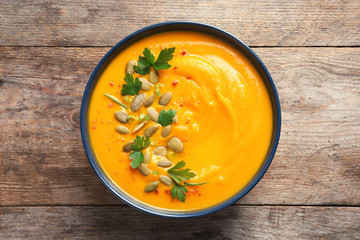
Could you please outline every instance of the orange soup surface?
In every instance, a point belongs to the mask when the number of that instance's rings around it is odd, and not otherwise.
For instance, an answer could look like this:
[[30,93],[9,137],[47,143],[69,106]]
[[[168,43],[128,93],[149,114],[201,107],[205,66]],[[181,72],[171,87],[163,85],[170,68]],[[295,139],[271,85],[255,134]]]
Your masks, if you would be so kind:
[[[91,144],[97,159],[109,178],[123,191],[144,204],[163,209],[185,211],[198,210],[216,205],[231,197],[246,185],[255,175],[264,161],[271,139],[273,119],[270,99],[266,88],[260,76],[249,60],[233,47],[219,39],[202,33],[173,31],[154,35],[141,40],[128,47],[116,56],[103,72],[93,92],[90,103],[88,121]],[[155,88],[161,94],[172,92],[171,101],[165,106],[159,105],[159,95],[151,106],[158,112],[171,109],[175,110],[178,121],[171,124],[170,134],[164,138],[161,134],[163,125],[150,137],[151,145],[141,152],[149,151],[152,155],[147,166],[150,170],[149,176],[144,176],[137,170],[130,167],[129,153],[123,151],[123,146],[138,135],[142,136],[147,128],[158,123],[149,120],[136,134],[131,132],[139,122],[140,114],[147,114],[147,108],[142,106],[139,111],[131,112],[130,104],[134,96],[121,96],[121,89],[124,82],[126,64],[131,60],[137,61],[147,47],[157,59],[161,49],[176,47],[172,58],[169,62],[171,68],[158,71],[160,82],[152,85],[149,91],[139,91],[148,97],[156,93]],[[172,186],[167,186],[160,182],[155,191],[148,193],[143,190],[150,182],[159,181],[159,175],[167,175],[168,168],[158,167],[157,162],[164,158],[170,160],[174,165],[181,161],[187,162],[185,168],[188,168],[197,175],[187,182],[197,183],[208,182],[199,186],[187,186],[186,201],[182,202],[177,199],[173,199],[170,193]],[[167,147],[167,142],[173,137],[177,137],[183,145],[183,152],[177,153],[168,148],[165,158],[157,156],[151,151],[159,146]],[[114,116],[115,112],[124,110],[133,121],[122,124]],[[125,109],[108,98],[103,93],[113,95],[126,105],[129,109]],[[127,127],[130,133],[122,134],[114,129],[120,125]],[[143,76],[135,73],[134,77],[149,79],[149,74]]]

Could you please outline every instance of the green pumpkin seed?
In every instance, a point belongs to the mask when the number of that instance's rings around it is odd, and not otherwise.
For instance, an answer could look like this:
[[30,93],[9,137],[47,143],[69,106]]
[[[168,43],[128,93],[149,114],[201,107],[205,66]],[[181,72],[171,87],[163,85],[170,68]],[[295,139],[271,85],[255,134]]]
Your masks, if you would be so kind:
[[115,113],[115,117],[119,122],[124,123],[124,124],[128,122],[128,114],[124,111],[118,111],[116,112]]
[[143,106],[143,104],[146,98],[146,94],[142,93],[139,94],[133,99],[131,104],[130,107],[131,111],[135,112],[139,110],[140,110],[141,106]]
[[145,176],[148,176],[150,172],[149,168],[143,163],[142,163],[137,167],[139,168],[137,168],[140,173]]
[[140,130],[147,122],[143,122],[135,126],[132,132],[133,133],[134,133]]
[[167,154],[167,150],[166,147],[162,146],[158,146],[160,147],[156,147],[153,151],[154,154],[160,156],[165,156]]
[[144,107],[150,107],[154,101],[156,97],[156,95],[152,95],[146,99],[144,103]]
[[147,150],[144,155],[144,161],[143,162],[144,164],[148,164],[150,161],[150,159],[151,155],[149,150]]
[[171,166],[172,164],[172,162],[166,159],[162,160],[161,160],[157,162],[157,164],[159,167],[166,168]]
[[151,85],[147,80],[143,78],[139,78],[139,81],[143,83],[142,84],[141,90],[145,91],[149,91],[151,89]]
[[154,108],[150,107],[147,109],[147,114],[151,119],[152,121],[157,123],[158,122],[159,114]]
[[170,101],[172,97],[172,93],[171,92],[167,92],[165,93],[160,97],[158,103],[160,104],[158,105],[166,106]]
[[152,69],[151,71],[150,69],[149,79],[150,83],[155,84],[159,81],[159,75],[157,71]]
[[175,137],[173,137],[167,142],[167,146],[172,150],[177,153],[179,153],[183,151],[183,145],[179,139]]
[[123,147],[123,151],[126,152],[131,152],[132,150],[131,144],[132,144],[136,143],[132,140],[130,142],[126,143]]
[[172,186],[174,183],[174,181],[169,177],[165,175],[161,175],[159,178],[160,182],[161,182],[165,185],[168,186]]
[[144,190],[145,192],[149,193],[153,191],[158,187],[159,183],[158,181],[154,181],[156,182],[152,182],[147,185]]
[[158,130],[159,126],[160,125],[153,125],[149,127],[145,130],[143,135],[146,137],[150,137]]
[[115,128],[117,132],[124,134],[130,133],[129,129],[127,127],[123,126],[119,125],[121,126],[119,126]]
[[169,135],[171,130],[171,126],[169,125],[165,127],[164,127],[161,133],[161,135],[164,139],[165,138]]
[[132,76],[135,72],[134,68],[132,67],[136,66],[137,62],[134,60],[132,60],[128,62],[125,69],[125,72],[131,74]]

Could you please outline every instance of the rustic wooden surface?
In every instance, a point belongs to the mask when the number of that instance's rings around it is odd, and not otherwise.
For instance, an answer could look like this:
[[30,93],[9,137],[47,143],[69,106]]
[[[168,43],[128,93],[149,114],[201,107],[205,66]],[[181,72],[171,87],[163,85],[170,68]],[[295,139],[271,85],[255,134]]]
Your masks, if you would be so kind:
[[[48,1],[0,0],[0,218],[0,239],[119,239],[300,239],[360,239],[360,1],[175,1]],[[131,32],[150,24],[171,20],[199,21],[223,28],[251,45],[267,66],[277,86],[282,106],[282,133],[277,153],[268,171],[256,187],[246,196],[232,206],[212,215],[190,220],[171,220],[146,215],[126,206],[104,187],[90,166],[83,151],[79,129],[80,102],[87,81],[96,64],[112,45]]]

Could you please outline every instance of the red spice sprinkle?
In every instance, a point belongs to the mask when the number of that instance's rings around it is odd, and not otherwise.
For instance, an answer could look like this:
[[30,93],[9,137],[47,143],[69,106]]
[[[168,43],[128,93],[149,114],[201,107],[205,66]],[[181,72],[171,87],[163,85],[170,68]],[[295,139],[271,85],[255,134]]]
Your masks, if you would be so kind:
[[186,123],[187,124],[191,121],[189,120],[187,120]]
[[185,56],[187,54],[186,50],[182,50],[181,53],[182,56]]
[[187,79],[191,79],[190,75],[189,77],[188,75]]
[[111,148],[109,148],[109,151],[111,151]]
[[175,66],[174,69],[177,69],[177,66]]
[[95,129],[97,128],[96,125],[94,125],[90,128]]
[[114,105],[110,102],[108,106],[108,107],[112,107]]
[[181,102],[180,107],[183,107],[183,104]]
[[157,194],[159,193],[159,192],[158,188],[157,188],[153,191]]
[[121,92],[118,90],[115,92],[118,94]]
[[177,81],[173,81],[172,85],[175,87],[178,83]]
[[165,191],[166,194],[169,194],[170,192],[167,188]]
[[110,86],[114,86],[114,83],[112,82],[110,82]]

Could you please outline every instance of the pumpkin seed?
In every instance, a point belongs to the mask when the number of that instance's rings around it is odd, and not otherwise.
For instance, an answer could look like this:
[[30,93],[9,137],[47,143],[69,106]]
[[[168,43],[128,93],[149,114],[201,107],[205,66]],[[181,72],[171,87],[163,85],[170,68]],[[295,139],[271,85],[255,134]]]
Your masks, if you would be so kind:
[[123,146],[123,150],[124,152],[128,152],[132,151],[132,149],[131,145],[135,143],[132,139],[131,141],[127,143]]
[[166,147],[162,146],[158,146],[160,147],[156,147],[153,151],[154,154],[160,156],[165,156],[167,154],[167,150]]
[[172,93],[171,92],[167,92],[165,93],[160,97],[158,103],[159,101],[159,105],[166,106],[170,101],[172,97]]
[[152,95],[146,99],[144,103],[145,108],[146,107],[150,107],[154,101],[156,97],[156,95]]
[[160,125],[153,125],[149,127],[145,130],[143,135],[146,137],[150,137],[158,130],[159,126]]
[[123,123],[127,123],[128,121],[128,114],[124,111],[118,111],[116,112],[115,113],[115,117],[119,122]]
[[171,166],[172,164],[172,162],[166,159],[162,160],[161,160],[157,162],[157,164],[159,167],[166,168]]
[[158,122],[159,114],[154,108],[150,107],[147,109],[147,114],[151,119],[152,121],[157,123]]
[[132,76],[135,72],[134,68],[132,67],[136,66],[137,62],[134,60],[132,60],[128,62],[126,66],[125,72],[131,74]]
[[151,158],[150,152],[151,151],[147,150],[144,155],[144,161],[143,162],[144,164],[148,164],[150,161],[150,156]]
[[169,177],[165,175],[161,175],[159,178],[160,182],[161,182],[165,185],[168,186],[172,186],[174,183],[174,181]]
[[179,139],[175,137],[173,137],[167,142],[167,146],[172,150],[177,153],[179,153],[183,151],[183,145]]
[[137,167],[139,168],[137,168],[142,175],[147,176],[149,175],[150,171],[148,167],[143,163],[142,163]]
[[169,135],[171,130],[171,126],[169,125],[165,127],[164,127],[161,133],[161,135],[164,139],[165,138]]
[[140,109],[144,102],[146,98],[146,94],[142,93],[140,94],[139,94],[133,99],[131,104],[130,107],[131,111],[136,112],[136,111],[140,110]]
[[127,127],[123,126],[119,125],[121,126],[116,127],[115,130],[120,133],[125,134],[130,133],[129,129]]
[[134,133],[140,130],[147,122],[143,122],[135,126],[132,132],[133,133]]
[[145,79],[143,78],[139,78],[139,81],[143,83],[142,84],[141,90],[145,91],[149,91],[151,87],[150,83]]
[[150,70],[149,79],[150,83],[155,84],[159,81],[159,75],[157,71],[155,70]]
[[158,181],[154,181],[156,182],[152,182],[147,185],[144,190],[145,192],[149,193],[153,191],[158,187],[159,183]]

